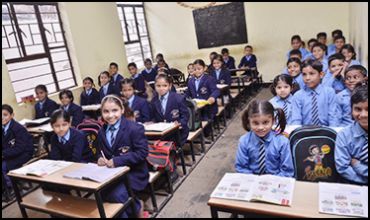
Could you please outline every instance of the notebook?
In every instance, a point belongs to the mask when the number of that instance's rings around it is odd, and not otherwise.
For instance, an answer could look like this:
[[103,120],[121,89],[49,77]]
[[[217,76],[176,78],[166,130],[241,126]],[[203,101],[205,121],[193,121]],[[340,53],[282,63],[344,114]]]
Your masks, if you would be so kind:
[[96,111],[100,109],[101,108],[101,104],[96,104],[94,105],[87,105],[81,106],[82,110],[85,111]]
[[52,160],[42,159],[27,165],[18,169],[12,170],[8,172],[10,173],[24,175],[30,175],[40,177],[46,176],[56,172],[69,166],[73,163],[72,162],[62,161],[58,161]]
[[20,124],[27,127],[36,126],[44,124],[49,122],[50,121],[50,117],[45,117],[43,118],[31,120],[29,119],[23,119],[19,121]]
[[162,123],[157,123],[145,125],[144,126],[146,132],[151,132],[149,131],[156,132],[161,132],[165,131],[174,127],[175,125],[174,123],[170,123],[160,122]]
[[79,179],[90,180],[96,182],[100,182],[98,183],[104,182],[110,179],[117,174],[121,172],[125,169],[124,167],[110,168],[109,168],[105,166],[98,166],[97,164],[91,163],[87,163],[89,164],[85,164],[80,168],[78,169],[64,174],[63,177],[68,178]]

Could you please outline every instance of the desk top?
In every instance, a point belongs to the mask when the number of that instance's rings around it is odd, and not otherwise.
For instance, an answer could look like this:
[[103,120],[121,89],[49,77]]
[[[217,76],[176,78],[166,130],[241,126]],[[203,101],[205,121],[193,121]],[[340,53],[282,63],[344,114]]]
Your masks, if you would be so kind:
[[295,217],[300,218],[304,217],[317,218],[349,218],[346,216],[339,216],[319,213],[319,183],[314,183],[308,182],[296,181],[295,186],[293,198],[292,205],[291,207],[277,205],[265,203],[240,201],[215,198],[209,198],[208,205],[210,206],[245,212],[268,215],[283,217]]
[[174,125],[170,128],[166,130],[162,131],[145,131],[145,135],[150,137],[154,136],[157,137],[161,136],[162,137],[166,135],[171,132],[180,128],[180,124],[176,125],[177,124],[172,124]]
[[85,105],[81,106],[82,110],[85,111],[96,111],[100,109],[101,108],[101,104],[95,104],[93,105]]
[[76,170],[80,168],[85,164],[83,163],[74,163],[69,166],[49,175],[41,177],[32,176],[28,175],[24,175],[11,173],[8,173],[8,176],[18,178],[25,180],[39,182],[55,184],[61,184],[67,186],[67,187],[82,188],[90,190],[98,190],[100,189],[113,180],[120,177],[125,174],[129,172],[130,168],[126,166],[122,167],[122,171],[118,173],[110,179],[104,182],[99,183],[88,180],[72,179],[63,177],[64,174]]
[[50,123],[49,123],[35,127],[30,127],[26,128],[29,133],[42,134],[46,132],[53,132],[53,131],[52,127]]

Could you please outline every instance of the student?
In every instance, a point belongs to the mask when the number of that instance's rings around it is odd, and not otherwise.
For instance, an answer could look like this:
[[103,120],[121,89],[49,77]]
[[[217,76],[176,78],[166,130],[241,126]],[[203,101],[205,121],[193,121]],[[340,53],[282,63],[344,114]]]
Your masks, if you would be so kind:
[[319,32],[316,36],[316,38],[318,42],[323,44],[326,45],[327,43],[327,34],[324,32]]
[[51,138],[51,149],[49,153],[49,159],[54,160],[60,160],[74,162],[93,162],[93,157],[92,153],[89,149],[86,137],[84,133],[76,129],[71,127],[70,116],[67,112],[62,109],[58,109],[52,114],[50,122],[54,132],[53,136]]
[[[294,171],[289,140],[281,134],[284,131],[286,124],[284,113],[282,109],[275,109],[268,101],[255,99],[251,101],[247,109],[243,114],[242,119],[243,127],[248,133],[242,136],[239,141],[238,150],[236,156],[235,168],[237,173],[256,174],[260,175],[269,174],[278,176],[291,177],[294,175]],[[275,121],[278,121],[279,133],[273,132],[273,126]],[[277,112],[275,118],[275,111]]]
[[157,73],[158,74],[162,73],[166,74],[170,74],[170,72],[169,68],[167,68],[168,66],[165,61],[166,60],[161,59],[157,61],[156,69]]
[[65,89],[67,90],[64,90],[60,91],[59,96],[59,98],[61,102],[61,108],[68,113],[72,117],[72,121],[71,123],[73,127],[77,127],[83,120],[84,119],[84,115],[81,106],[76,105],[73,101],[74,100],[73,93],[69,90]]
[[35,91],[38,101],[35,105],[35,113],[36,111],[35,119],[43,118],[46,117],[50,117],[53,111],[59,108],[59,105],[54,101],[48,98],[48,94],[47,87],[44,85],[40,84],[35,87]]
[[[156,56],[156,63],[157,63],[155,67],[153,68],[158,72],[159,69],[162,68],[166,68],[168,70],[170,69],[168,65],[165,61],[163,54],[159,53]],[[163,62],[163,66],[160,66],[158,65],[159,61]]]
[[194,66],[193,63],[189,63],[191,64],[188,64],[187,69],[188,75],[186,80],[186,84],[188,84],[189,80],[193,77],[194,70]]
[[275,109],[279,108],[283,109],[285,116],[287,124],[290,125],[292,122],[292,102],[293,96],[291,93],[293,89],[293,79],[290,75],[283,74],[276,76],[274,79],[271,87],[271,91],[274,96],[273,98],[268,101],[273,105]]
[[336,53],[336,47],[334,41],[334,39],[338,36],[343,36],[343,32],[341,30],[337,29],[333,31],[332,31],[331,35],[333,40],[333,43],[329,45],[328,44],[327,56],[329,56],[335,53]]
[[325,86],[330,87],[334,89],[337,94],[345,89],[343,76],[344,78],[344,72],[348,64],[345,63],[344,59],[345,59],[343,55],[338,53],[339,54],[334,54],[330,56],[328,61],[329,67],[321,83]]
[[[109,66],[109,70],[111,82],[115,88],[116,93],[117,92],[121,91],[120,86],[120,82],[124,77],[120,74],[118,72],[118,64],[114,62],[111,62]],[[119,95],[118,92],[117,95]]]
[[[296,49],[298,50],[291,50],[289,53],[289,58],[288,60],[292,58],[296,58],[300,60],[301,62],[302,58],[302,55],[300,51],[301,50]],[[286,66],[283,71],[284,74],[288,74],[288,69]]]
[[246,70],[244,74],[243,72],[243,75],[247,75],[253,77],[253,71],[257,70],[257,59],[255,55],[253,53],[253,47],[249,45],[246,45],[244,49],[244,55],[240,62],[240,63],[238,66],[238,68],[245,68]]
[[366,68],[360,65],[354,65],[346,69],[346,70],[344,74],[344,81],[346,88],[346,89],[336,95],[336,99],[338,110],[337,114],[339,118],[339,123],[340,127],[345,127],[353,123],[352,114],[351,115],[352,108],[351,110],[350,100],[351,94],[355,88],[356,85],[363,82],[367,81],[367,72]]
[[292,77],[293,81],[293,87],[292,94],[293,94],[300,89],[302,89],[306,86],[305,85],[301,71],[301,68],[302,64],[300,59],[298,58],[292,57],[294,58],[290,58],[287,62],[287,68],[288,74]]
[[138,122],[143,123],[151,121],[151,118],[149,105],[145,99],[136,95],[135,94],[135,81],[132,79],[125,79],[121,81],[121,85],[122,91],[121,91],[123,99],[127,101],[129,108],[134,112],[134,116],[137,123]]
[[104,71],[100,73],[98,79],[98,84],[100,87],[99,93],[100,95],[100,101],[106,96],[110,94],[116,94],[120,93],[116,91],[116,87],[111,82],[111,78],[108,71]]
[[234,57],[230,56],[229,54],[229,50],[227,48],[223,48],[221,51],[221,54],[223,58],[224,63],[227,69],[236,69],[235,65],[235,61]]
[[346,40],[344,36],[336,36],[334,39],[335,50],[334,48],[329,54],[328,52],[328,56],[329,56],[336,53],[340,53],[341,48],[345,45],[346,41]]
[[147,98],[145,80],[143,76],[138,73],[138,71],[136,63],[132,62],[133,63],[129,63],[128,66],[129,73],[131,74],[131,79],[135,80],[134,81],[134,84],[135,88],[138,92],[138,96],[142,97],[146,99]]
[[230,86],[231,84],[231,75],[229,70],[225,68],[223,58],[221,55],[216,55],[212,61],[213,71],[209,74],[216,79],[218,85],[219,84],[225,84]]
[[326,87],[321,84],[321,80],[325,74],[322,70],[322,65],[320,62],[313,60],[308,60],[303,63],[302,67],[303,79],[305,83],[305,87],[294,94],[293,100],[292,115],[292,125],[320,125],[336,127],[338,124],[338,119],[336,113],[336,109],[335,92],[332,88]]
[[323,66],[323,72],[326,73],[328,69],[328,58],[327,60],[325,53],[326,55],[326,47],[325,45],[320,43],[316,43],[312,48],[312,51],[311,51],[315,60],[319,61]]
[[85,79],[84,77],[83,83],[84,91],[81,93],[80,98],[80,104],[81,106],[86,105],[100,104],[100,96],[99,92],[95,89],[95,85],[92,78],[90,77],[86,77]]
[[218,111],[218,108],[216,100],[220,96],[220,92],[218,88],[217,89],[217,84],[216,79],[204,73],[206,69],[206,66],[203,60],[198,59],[194,61],[194,77],[189,81],[188,85],[188,89],[186,92],[186,97],[194,99],[203,99],[209,102],[210,106],[202,109],[201,115],[201,119],[204,121],[213,120]]
[[[304,48],[302,46],[302,40],[300,36],[298,35],[293,35],[291,38],[291,44],[293,51],[294,49],[298,50],[297,49],[301,51],[302,57],[306,57],[306,55],[310,52],[308,51]],[[289,58],[289,51],[287,54],[287,58]]]
[[361,65],[359,61],[357,60],[356,59],[356,53],[354,47],[350,44],[346,44],[341,48],[340,52],[345,58],[345,62],[347,62],[349,67],[353,65]]
[[215,53],[214,51],[209,54],[210,63],[207,67],[207,70],[205,70],[209,73],[211,73],[213,71],[213,67],[212,62],[214,58],[218,55],[216,51]]
[[337,172],[348,182],[367,186],[368,182],[368,85],[362,85],[355,89],[353,94],[351,97],[351,101],[352,115],[355,121],[355,122],[338,133],[336,141],[335,154],[335,160]]
[[[105,124],[99,131],[98,136],[98,144],[101,151],[97,152],[99,158],[97,164],[100,166],[106,166],[109,168],[125,166],[130,166],[129,178],[131,187],[135,194],[144,190],[148,183],[149,175],[146,159],[148,155],[148,143],[145,134],[144,127],[138,123],[127,120],[123,115],[125,110],[121,99],[113,95],[108,95],[102,99],[102,117]],[[125,203],[129,197],[129,193],[125,185],[121,181],[111,186],[110,188],[103,190],[101,194],[105,202],[116,203]],[[130,208],[125,212],[121,214],[121,218],[138,215],[142,215],[141,205],[139,200],[135,196],[135,213],[132,213],[132,209]]]
[[[189,132],[188,124],[189,118],[189,112],[187,108],[184,96],[180,95],[175,92],[170,91],[172,84],[172,79],[168,75],[164,74],[159,74],[156,78],[155,85],[156,91],[158,95],[152,99],[151,103],[151,107],[153,110],[153,122],[174,122],[181,125],[181,147],[186,143]],[[171,140],[176,140],[176,137],[170,137]]]
[[14,119],[14,114],[13,109],[10,105],[4,104],[2,106],[2,172],[4,183],[3,187],[7,187],[10,197],[13,198],[14,194],[11,181],[7,174],[11,170],[19,168],[28,161],[32,158],[34,150],[32,136],[27,132],[26,128],[21,125]]
[[309,52],[304,56],[306,57],[303,57],[302,61],[309,59],[315,59],[311,51],[312,51],[313,46],[317,43],[318,43],[318,40],[313,38],[309,40],[307,44],[308,44],[308,50]]
[[155,80],[155,78],[157,74],[157,71],[152,67],[152,63],[151,59],[147,58],[144,62],[145,68],[141,73],[141,74],[148,83],[156,81]]

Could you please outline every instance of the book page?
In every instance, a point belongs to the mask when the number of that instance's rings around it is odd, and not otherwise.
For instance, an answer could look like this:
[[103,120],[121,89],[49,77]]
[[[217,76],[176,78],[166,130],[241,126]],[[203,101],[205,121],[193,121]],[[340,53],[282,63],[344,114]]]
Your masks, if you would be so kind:
[[238,200],[249,201],[251,196],[251,187],[258,177],[258,176],[253,175],[249,174],[233,173],[226,173],[212,193],[210,197],[215,198],[229,199]]
[[65,168],[71,165],[73,163],[71,162],[64,161],[46,160],[39,160],[35,162],[15,170],[10,171],[9,173],[11,173],[23,175],[32,175],[40,177],[52,174],[53,173]]
[[162,123],[157,123],[145,125],[144,126],[146,132],[151,131],[156,131],[160,132],[165,131],[169,129],[170,129],[176,125],[173,123],[168,123],[160,122]]
[[293,178],[282,177],[270,175],[263,175],[258,177],[253,185],[252,190],[252,195],[251,200],[261,201],[280,205],[287,206],[291,206],[293,198],[295,182],[295,179]]
[[50,117],[45,117],[43,118],[36,119],[32,120],[28,119],[23,119],[18,122],[19,123],[24,126],[27,125],[31,124],[36,125],[45,123],[49,121],[50,119]]
[[349,216],[364,217],[368,217],[368,186],[360,186],[345,184],[327,183],[319,182],[319,212],[324,213],[338,215]]
[[87,105],[81,106],[82,110],[85,111],[90,111],[88,110],[92,111],[95,111],[100,109],[101,108],[101,104],[96,104],[92,105]]
[[118,173],[122,171],[125,167],[109,168],[105,166],[99,166],[96,164],[92,163],[88,163],[79,169],[64,174],[63,177],[70,178],[80,179],[84,179],[93,181],[98,182],[104,182],[110,179]]

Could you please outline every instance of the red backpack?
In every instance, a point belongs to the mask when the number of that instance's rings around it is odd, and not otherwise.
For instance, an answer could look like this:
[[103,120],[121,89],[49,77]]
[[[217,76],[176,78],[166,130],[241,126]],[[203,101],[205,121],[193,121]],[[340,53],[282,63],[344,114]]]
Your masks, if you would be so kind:
[[153,142],[149,141],[149,152],[147,158],[146,158],[149,164],[152,165],[155,170],[162,169],[168,170],[171,172],[175,171],[174,170],[175,159],[176,153],[176,147],[174,142],[168,141],[162,141],[158,140]]

